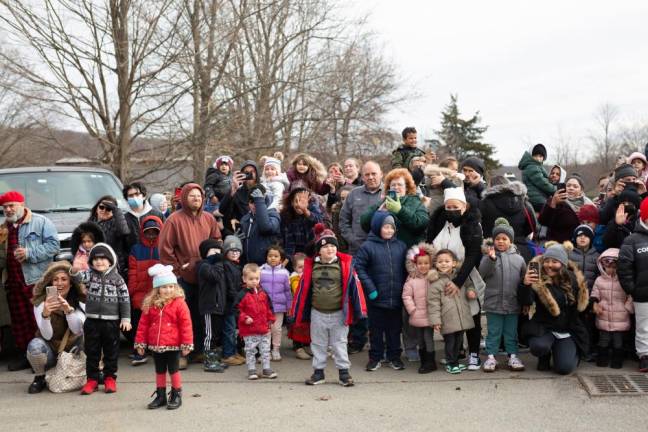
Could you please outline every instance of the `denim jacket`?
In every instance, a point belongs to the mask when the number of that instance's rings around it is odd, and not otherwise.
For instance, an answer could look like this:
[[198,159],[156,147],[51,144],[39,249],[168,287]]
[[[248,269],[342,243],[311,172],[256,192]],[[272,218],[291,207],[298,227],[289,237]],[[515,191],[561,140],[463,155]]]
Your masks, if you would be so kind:
[[[26,207],[24,221],[19,227],[18,236],[19,244],[23,246],[27,249],[27,257],[26,261],[22,263],[23,274],[27,285],[31,285],[37,282],[45,271],[59,250],[59,243],[57,230],[52,222],[44,216],[33,213]],[[6,250],[7,246],[8,234],[7,221],[0,226],[0,246]]]

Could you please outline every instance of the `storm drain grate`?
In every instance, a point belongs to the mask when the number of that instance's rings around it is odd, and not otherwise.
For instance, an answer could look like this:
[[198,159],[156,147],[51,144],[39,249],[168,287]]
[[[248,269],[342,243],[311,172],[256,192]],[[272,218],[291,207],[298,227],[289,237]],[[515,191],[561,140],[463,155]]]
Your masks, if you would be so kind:
[[617,374],[611,375],[598,374],[594,375],[579,375],[579,380],[591,396],[617,396],[624,395],[639,396],[648,394],[648,376],[640,374]]

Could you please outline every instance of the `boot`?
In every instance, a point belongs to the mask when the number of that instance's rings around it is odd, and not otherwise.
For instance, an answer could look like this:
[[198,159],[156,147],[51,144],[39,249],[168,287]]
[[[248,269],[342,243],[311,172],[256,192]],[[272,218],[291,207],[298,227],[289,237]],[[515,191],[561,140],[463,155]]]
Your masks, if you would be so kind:
[[597,347],[598,353],[596,362],[596,366],[601,367],[608,367],[609,363],[609,349],[606,347]]
[[148,409],[156,409],[161,407],[167,405],[166,391],[166,387],[158,387],[154,393],[151,395],[156,395],[155,399],[151,402],[148,405]]
[[28,392],[30,394],[34,394],[42,392],[45,388],[46,386],[45,375],[37,375],[34,379],[30,386],[29,385]]
[[169,410],[173,410],[179,408],[182,404],[181,392],[181,388],[178,389],[172,388],[170,393],[169,394],[169,398],[167,406],[168,411]]
[[623,367],[624,357],[624,353],[623,349],[613,349],[612,351],[612,355],[610,365],[610,367],[616,369],[620,369]]
[[538,371],[549,371],[551,367],[551,354],[548,354],[538,357],[538,361],[537,368]]
[[423,350],[419,350],[419,354],[421,359],[421,365],[418,370],[418,374],[423,374],[430,373],[437,370],[437,367],[435,359],[435,351],[429,352]]
[[223,365],[219,362],[219,357],[215,350],[210,350],[205,352],[204,357],[204,372],[210,372],[223,373],[224,369]]

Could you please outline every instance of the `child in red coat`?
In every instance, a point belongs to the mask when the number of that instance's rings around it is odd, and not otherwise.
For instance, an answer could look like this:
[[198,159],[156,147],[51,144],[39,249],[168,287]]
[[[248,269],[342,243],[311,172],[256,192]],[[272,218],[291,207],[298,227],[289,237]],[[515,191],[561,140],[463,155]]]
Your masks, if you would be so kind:
[[[153,352],[156,374],[156,398],[147,406],[150,410],[166,405],[168,409],[175,409],[181,407],[181,378],[179,370],[180,353],[186,357],[193,348],[193,339],[192,324],[189,310],[184,298],[184,292],[178,284],[176,277],[173,272],[173,267],[156,264],[147,271],[153,279],[153,288],[149,295],[144,299],[142,313],[135,340],[135,349],[142,356],[147,348]],[[172,387],[168,404],[166,397],[166,375],[167,371],[171,377]]]
[[239,334],[245,342],[246,363],[248,368],[248,379],[255,380],[259,377],[256,370],[256,352],[258,348],[262,363],[262,378],[274,379],[278,375],[270,368],[270,328],[275,319],[270,299],[260,285],[261,270],[257,264],[246,264],[243,269],[243,280],[244,288],[241,292],[237,308],[239,312],[238,323]]

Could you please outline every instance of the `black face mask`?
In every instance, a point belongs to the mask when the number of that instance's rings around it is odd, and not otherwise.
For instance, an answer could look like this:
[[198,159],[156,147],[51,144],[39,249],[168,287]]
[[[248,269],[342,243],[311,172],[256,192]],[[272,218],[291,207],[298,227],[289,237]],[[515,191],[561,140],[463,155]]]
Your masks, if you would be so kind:
[[456,225],[457,224],[461,221],[462,215],[462,214],[460,210],[445,210],[446,216],[447,221]]

